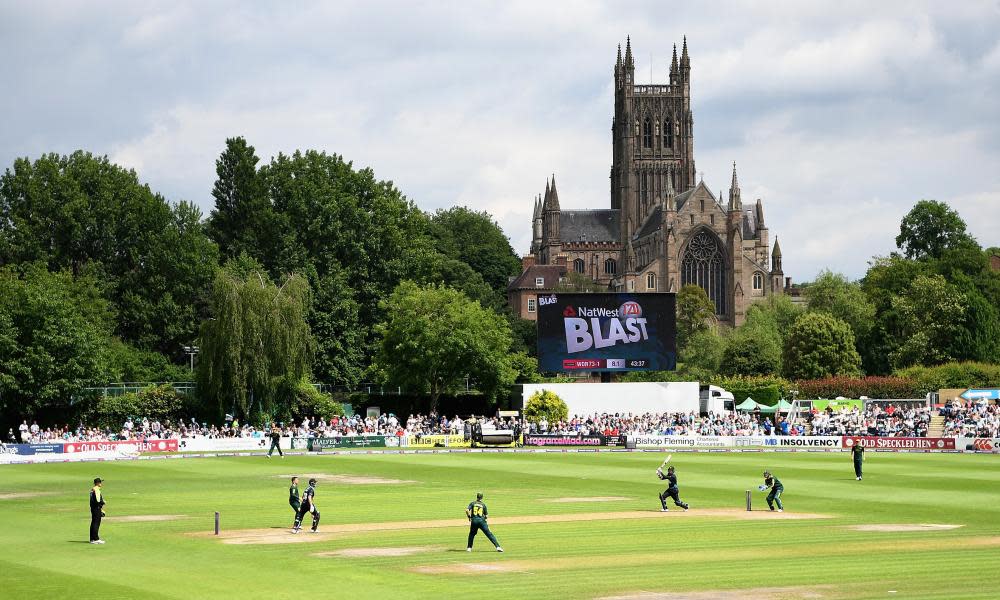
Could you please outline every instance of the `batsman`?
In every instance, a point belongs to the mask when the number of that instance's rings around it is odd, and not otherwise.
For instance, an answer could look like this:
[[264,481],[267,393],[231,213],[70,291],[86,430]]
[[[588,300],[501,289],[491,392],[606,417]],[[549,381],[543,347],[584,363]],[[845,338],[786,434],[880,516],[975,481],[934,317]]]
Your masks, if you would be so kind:
[[690,506],[679,499],[679,490],[674,466],[669,466],[665,475],[660,466],[656,472],[660,480],[668,480],[668,488],[659,494],[662,512],[668,512],[667,498],[671,498],[676,506],[682,507],[686,512]]
[[768,471],[763,471],[764,483],[761,487],[761,491],[771,488],[766,500],[770,510],[774,512],[776,503],[778,512],[783,512],[783,506],[780,497],[784,489],[782,483]]
[[312,514],[312,522],[311,533],[317,533],[320,517],[320,513],[315,504],[315,497],[317,481],[314,477],[309,480],[309,486],[301,498],[300,506],[296,515],[292,533],[299,533],[301,530],[301,524],[306,514]]

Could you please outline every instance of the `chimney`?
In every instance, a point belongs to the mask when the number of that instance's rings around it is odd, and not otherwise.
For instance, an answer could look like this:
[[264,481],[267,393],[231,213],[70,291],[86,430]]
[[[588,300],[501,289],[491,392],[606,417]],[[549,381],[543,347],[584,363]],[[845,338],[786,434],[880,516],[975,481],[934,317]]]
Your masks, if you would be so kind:
[[792,277],[788,276],[790,277],[785,277],[785,289],[791,289],[792,285]]
[[522,269],[526,270],[536,264],[536,256],[532,254],[529,254],[522,257]]

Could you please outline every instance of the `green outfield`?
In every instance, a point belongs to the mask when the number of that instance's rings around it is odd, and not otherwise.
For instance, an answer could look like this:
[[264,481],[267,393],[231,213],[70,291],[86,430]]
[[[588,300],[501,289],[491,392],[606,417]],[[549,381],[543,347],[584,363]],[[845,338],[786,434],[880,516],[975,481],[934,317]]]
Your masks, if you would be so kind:
[[[869,453],[864,481],[856,482],[847,453],[674,454],[682,499],[692,504],[689,513],[660,513],[657,493],[663,488],[653,473],[665,454],[603,453],[354,455],[273,458],[243,457],[0,466],[0,596],[6,600],[52,598],[92,599],[223,598],[555,598],[997,598],[1000,586],[1000,457],[987,455]],[[291,535],[286,475],[320,476],[316,503],[323,514],[319,534]],[[464,507],[483,490],[492,528],[506,552],[498,554],[480,533],[473,553],[467,553]],[[101,529],[106,546],[88,545],[88,489],[93,476],[104,477],[108,518]],[[766,467],[785,484],[785,514],[770,516],[757,486]],[[211,536],[214,511],[221,511],[223,536]],[[747,519],[743,495],[752,488],[755,512]]]

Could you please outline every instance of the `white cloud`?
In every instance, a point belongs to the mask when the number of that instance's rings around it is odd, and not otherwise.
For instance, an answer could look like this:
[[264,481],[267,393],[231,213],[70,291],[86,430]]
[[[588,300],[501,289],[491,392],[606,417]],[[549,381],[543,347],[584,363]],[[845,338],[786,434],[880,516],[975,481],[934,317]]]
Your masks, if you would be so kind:
[[738,163],[744,198],[763,198],[771,235],[781,237],[786,273],[802,280],[827,267],[860,277],[870,256],[892,250],[899,219],[920,197],[950,201],[984,245],[1000,245],[1000,109],[995,99],[1000,93],[1000,13],[990,0],[959,4],[848,1],[839,6],[803,2],[667,4],[649,0],[622,14],[617,4],[511,2],[418,5],[386,2],[302,3],[293,7],[241,3],[109,4],[0,4],[0,79],[9,84],[0,100],[0,132],[0,164],[10,165],[14,157],[86,148],[134,167],[151,186],[173,200],[189,199],[210,211],[214,164],[227,136],[244,135],[265,161],[279,152],[313,148],[341,154],[394,183],[425,210],[459,204],[493,213],[520,253],[528,249],[532,201],[555,172],[564,208],[607,207],[612,106],[611,75],[616,45],[631,33],[638,81],[664,80],[672,44],[687,33],[691,52],[697,164],[712,188],[728,187],[731,161]]

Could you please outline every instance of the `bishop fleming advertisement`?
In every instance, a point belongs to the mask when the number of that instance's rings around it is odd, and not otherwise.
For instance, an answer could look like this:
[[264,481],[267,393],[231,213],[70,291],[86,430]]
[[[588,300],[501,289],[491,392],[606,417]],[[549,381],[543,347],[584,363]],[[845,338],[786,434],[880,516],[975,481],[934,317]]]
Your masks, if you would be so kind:
[[676,328],[675,295],[671,293],[640,294],[636,293],[569,294],[554,293],[538,297],[538,318],[537,325],[539,368],[541,372],[672,370],[676,368]]

